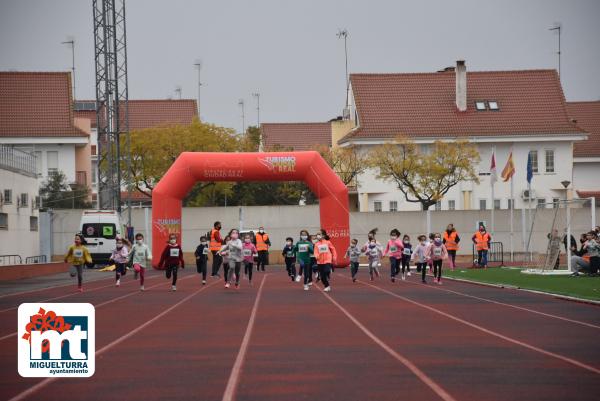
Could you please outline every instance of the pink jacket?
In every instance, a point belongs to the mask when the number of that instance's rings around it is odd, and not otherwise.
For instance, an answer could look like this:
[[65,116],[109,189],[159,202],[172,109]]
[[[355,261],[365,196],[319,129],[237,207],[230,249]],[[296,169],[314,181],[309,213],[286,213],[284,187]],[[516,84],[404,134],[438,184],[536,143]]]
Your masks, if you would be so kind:
[[254,244],[250,242],[250,243],[243,242],[242,254],[244,259],[244,262],[248,262],[251,263],[255,260],[253,258],[256,253],[257,255],[257,250]]
[[400,239],[392,240],[390,239],[387,244],[384,253],[383,251],[383,256],[388,256],[397,258],[401,258],[402,256],[402,252],[404,248],[403,243]]
[[432,242],[428,247],[426,251],[425,252],[426,259],[439,260],[447,259],[448,255],[447,249],[446,248],[444,244],[437,246]]

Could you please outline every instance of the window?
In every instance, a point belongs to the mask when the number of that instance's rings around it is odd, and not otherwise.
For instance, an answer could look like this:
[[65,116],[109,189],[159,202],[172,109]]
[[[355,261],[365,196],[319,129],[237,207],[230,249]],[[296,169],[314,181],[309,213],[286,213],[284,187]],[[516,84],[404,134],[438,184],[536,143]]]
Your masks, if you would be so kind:
[[548,173],[554,173],[555,171],[554,158],[554,150],[548,149],[546,150],[545,151],[545,172]]
[[380,201],[374,201],[374,211],[377,212],[382,212],[382,202]]
[[41,205],[41,200],[40,196],[35,196],[35,204],[34,204],[36,209],[39,209]]
[[543,208],[545,208],[545,199],[543,198],[538,198],[537,201],[537,206]]
[[12,204],[12,190],[10,189],[5,189],[4,192],[4,204]]
[[537,173],[539,172],[538,167],[538,154],[537,150],[530,150],[531,159],[532,165],[532,171],[533,173]]
[[20,197],[20,207],[27,207],[28,205],[28,194],[24,193],[22,193]]
[[42,173],[42,152],[40,151],[36,151],[34,152],[36,159],[36,173],[39,175],[43,174]]
[[389,204],[389,211],[392,212],[397,212],[398,210],[398,205],[397,201],[390,201]]
[[30,231],[38,231],[38,217],[34,216],[30,216]]
[[477,101],[475,102],[476,110],[479,111],[485,111],[486,109],[486,103],[483,101]]
[[487,208],[487,200],[485,199],[480,199],[479,204],[479,209],[482,210],[486,210]]
[[0,213],[0,229],[7,230],[8,228],[8,214],[6,213]]
[[442,210],[442,206],[441,201],[437,201],[439,202],[436,202],[435,206],[435,210],[438,211]]
[[97,151],[97,145],[91,145],[91,155],[94,156],[96,155]]
[[560,206],[560,198],[553,198],[552,203],[553,201],[553,208],[559,208]]
[[494,209],[496,210],[500,210],[501,208],[501,200],[499,199],[494,199]]
[[58,172],[58,151],[47,151],[47,167],[48,175],[50,175],[54,174]]
[[489,101],[488,104],[490,110],[494,111],[498,111],[499,109],[499,107],[497,101]]
[[513,209],[514,209],[514,200],[512,199],[508,199],[508,210]]
[[448,210],[455,210],[455,200],[449,200],[448,203]]

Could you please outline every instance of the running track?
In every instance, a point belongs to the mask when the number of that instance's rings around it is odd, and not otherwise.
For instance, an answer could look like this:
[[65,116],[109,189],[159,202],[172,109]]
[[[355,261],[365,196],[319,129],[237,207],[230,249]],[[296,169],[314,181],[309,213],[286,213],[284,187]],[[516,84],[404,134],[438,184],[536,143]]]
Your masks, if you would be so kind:
[[[170,282],[154,272],[146,283],[147,292],[141,293],[129,275],[118,289],[107,279],[89,283],[84,294],[73,293],[71,287],[60,287],[0,297],[0,399],[57,400],[71,399],[104,400],[418,400],[597,400],[600,393],[600,308],[523,292],[445,281],[443,286],[421,285],[414,275],[407,282],[366,281],[364,269],[360,281],[352,284],[345,269],[333,274],[333,291],[328,295],[313,286],[307,293],[298,283],[291,283],[279,267],[266,274],[256,272],[252,288],[243,280],[241,290],[224,290],[220,281],[212,280],[203,288],[195,271],[184,270],[175,293],[169,292]],[[22,379],[17,372],[16,307],[22,302],[43,301],[54,302],[90,302],[96,306],[96,374],[90,379]]]

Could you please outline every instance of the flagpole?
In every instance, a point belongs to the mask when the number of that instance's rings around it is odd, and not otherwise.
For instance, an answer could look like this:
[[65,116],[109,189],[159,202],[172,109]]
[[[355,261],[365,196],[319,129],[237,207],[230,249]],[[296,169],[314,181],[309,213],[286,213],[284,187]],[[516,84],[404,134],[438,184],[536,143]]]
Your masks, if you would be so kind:
[[[491,190],[491,207],[492,205],[491,212],[491,228],[492,236],[496,235],[495,234],[495,201],[494,190],[495,182],[494,178],[490,174]],[[495,151],[495,147],[492,147],[492,156],[494,159]],[[492,175],[495,172],[491,172]]]
[[514,181],[513,177],[511,177],[510,184],[511,199],[510,218],[510,246],[511,262],[515,261],[514,260],[514,218],[513,220],[514,214]]

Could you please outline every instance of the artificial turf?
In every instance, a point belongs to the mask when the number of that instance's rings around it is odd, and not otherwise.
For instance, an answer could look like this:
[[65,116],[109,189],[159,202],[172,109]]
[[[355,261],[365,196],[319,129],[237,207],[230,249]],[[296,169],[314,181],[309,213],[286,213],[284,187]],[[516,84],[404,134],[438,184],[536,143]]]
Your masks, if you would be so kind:
[[453,272],[445,268],[444,275],[446,276],[480,282],[503,285],[552,293],[593,300],[600,300],[600,277],[580,276],[576,277],[568,276],[536,275],[521,273],[521,269],[515,268],[489,268],[487,269],[457,269]]

